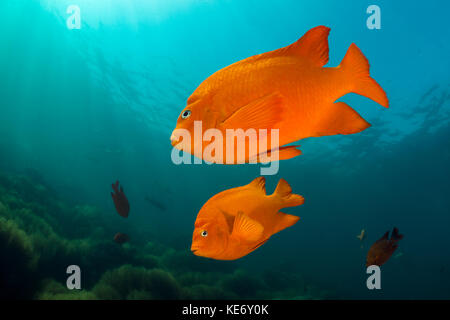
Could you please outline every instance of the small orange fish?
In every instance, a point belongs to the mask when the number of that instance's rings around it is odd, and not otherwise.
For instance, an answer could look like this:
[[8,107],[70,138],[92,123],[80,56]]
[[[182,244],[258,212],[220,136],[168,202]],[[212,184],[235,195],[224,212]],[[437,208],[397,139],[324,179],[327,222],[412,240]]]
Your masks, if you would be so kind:
[[199,211],[195,224],[191,249],[195,255],[221,260],[233,260],[243,257],[256,249],[266,242],[274,234],[293,225],[298,221],[299,217],[278,211],[283,208],[303,205],[304,197],[292,193],[292,189],[285,180],[280,179],[275,191],[272,195],[266,195],[265,184],[265,178],[260,176],[247,185],[223,191],[209,199]]
[[[202,121],[202,131],[213,128],[219,130],[225,138],[227,129],[254,129],[258,131],[262,129],[279,129],[279,144],[270,142],[271,133],[258,134],[257,139],[265,137],[269,140],[265,150],[260,144],[258,150],[250,149],[247,142],[245,148],[245,162],[278,150],[280,160],[292,158],[301,154],[297,147],[285,145],[306,138],[342,134],[354,134],[366,129],[371,125],[353,109],[344,102],[335,102],[347,93],[355,93],[369,98],[388,109],[389,102],[385,92],[369,74],[369,62],[355,44],[351,44],[340,65],[336,67],[323,67],[328,63],[329,57],[328,37],[330,29],[324,26],[319,26],[312,29],[296,42],[284,48],[250,57],[218,71],[203,81],[188,99],[187,104],[178,118],[176,127],[171,137],[171,142],[177,149],[186,151],[201,159],[215,163],[236,163],[236,155],[243,152],[234,145],[235,158],[222,161],[214,156],[216,152],[206,153],[205,149],[211,144],[223,144],[222,150],[226,150],[226,139],[221,140],[194,136],[194,122]],[[191,138],[187,139],[176,129],[185,129],[189,131]]]
[[366,263],[366,267],[372,265],[376,265],[380,266],[389,260],[389,259],[396,250],[398,246],[397,242],[403,238],[403,235],[400,235],[398,229],[394,227],[390,239],[389,238],[389,230],[383,236],[383,237],[376,241],[371,247],[367,255]]

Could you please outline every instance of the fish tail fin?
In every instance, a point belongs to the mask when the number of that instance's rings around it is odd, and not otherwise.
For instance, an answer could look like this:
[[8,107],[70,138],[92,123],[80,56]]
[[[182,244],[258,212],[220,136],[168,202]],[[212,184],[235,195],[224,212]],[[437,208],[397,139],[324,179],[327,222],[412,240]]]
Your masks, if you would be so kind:
[[272,196],[273,196],[279,199],[281,203],[282,207],[292,207],[301,205],[304,203],[304,199],[302,195],[293,194],[290,185],[284,179],[280,179],[276,188]]
[[300,217],[280,212],[276,213],[276,215],[278,218],[274,228],[273,234],[277,233],[291,226],[292,226],[300,220]]
[[379,84],[374,79],[370,77],[370,66],[368,61],[359,48],[353,43],[352,43],[341,63],[340,66],[350,79],[350,81],[352,88],[351,92],[364,96],[387,108],[389,107],[389,102],[385,92]]
[[403,235],[399,234],[399,232],[398,228],[394,227],[392,232],[391,239],[391,240],[398,241],[402,239],[403,239]]

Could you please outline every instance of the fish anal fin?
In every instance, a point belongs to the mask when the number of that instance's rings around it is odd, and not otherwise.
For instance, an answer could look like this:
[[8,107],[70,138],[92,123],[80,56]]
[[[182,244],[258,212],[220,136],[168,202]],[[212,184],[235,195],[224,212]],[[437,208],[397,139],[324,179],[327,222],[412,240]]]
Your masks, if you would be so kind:
[[382,88],[374,79],[370,77],[370,66],[368,61],[359,48],[353,43],[349,48],[339,67],[343,70],[346,78],[346,82],[350,83],[352,88],[351,92],[364,96],[387,108],[389,107],[389,101],[386,94]]
[[236,216],[233,227],[232,236],[242,241],[247,242],[252,242],[257,241],[262,238],[263,234],[264,228],[260,223],[252,219],[243,213],[244,212],[239,211]]
[[266,181],[265,177],[261,176],[253,180],[248,186],[256,189],[261,192],[265,195],[266,194],[266,190],[265,187]]
[[290,186],[285,179],[280,179],[276,188],[272,196],[276,197],[281,203],[282,207],[290,207],[302,205],[304,202],[304,197],[300,195],[294,194],[293,195],[292,190]]
[[252,248],[251,247],[251,251],[254,251],[255,250],[264,244],[269,240],[267,239],[266,239],[262,241]]
[[269,129],[274,128],[275,125],[282,120],[282,114],[284,110],[284,98],[280,93],[276,92],[257,99],[240,108],[220,124],[222,129],[237,129],[239,128],[244,130],[251,129]]
[[275,226],[273,233],[274,234],[294,225],[296,223],[300,220],[300,217],[280,212],[276,213],[278,220],[278,221]]
[[378,240],[376,241],[379,242],[380,242],[384,240],[388,240],[389,238],[389,231],[388,231]]
[[342,134],[344,135],[357,133],[362,131],[372,126],[364,119],[352,108],[343,102],[336,102],[331,105],[326,116],[320,123],[316,132],[318,136],[331,135]]

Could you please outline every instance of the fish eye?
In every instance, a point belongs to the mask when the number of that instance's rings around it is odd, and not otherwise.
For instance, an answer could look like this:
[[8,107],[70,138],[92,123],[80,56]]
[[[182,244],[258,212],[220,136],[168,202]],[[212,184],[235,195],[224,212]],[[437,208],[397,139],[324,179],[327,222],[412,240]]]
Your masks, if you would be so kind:
[[204,230],[201,232],[201,236],[203,237],[207,237],[208,233],[206,230]]
[[191,113],[191,111],[189,110],[185,110],[182,114],[182,119],[186,119],[190,117]]

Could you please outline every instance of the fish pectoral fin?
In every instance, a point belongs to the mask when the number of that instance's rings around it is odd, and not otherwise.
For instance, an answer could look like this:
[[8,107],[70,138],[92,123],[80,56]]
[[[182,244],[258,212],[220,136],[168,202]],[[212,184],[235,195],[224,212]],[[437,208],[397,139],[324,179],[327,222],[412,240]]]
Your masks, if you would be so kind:
[[223,215],[227,224],[229,232],[229,234],[231,234],[233,230],[234,220],[235,222],[235,216],[232,215],[223,210],[219,209]]
[[244,130],[251,129],[272,129],[277,123],[281,121],[284,108],[284,98],[280,93],[276,92],[259,98],[240,108],[222,122],[221,127],[223,129],[236,129],[240,128]]
[[264,228],[260,223],[247,216],[243,212],[239,211],[236,216],[233,227],[232,236],[240,240],[240,241],[251,242],[257,241],[262,238],[263,234]]

